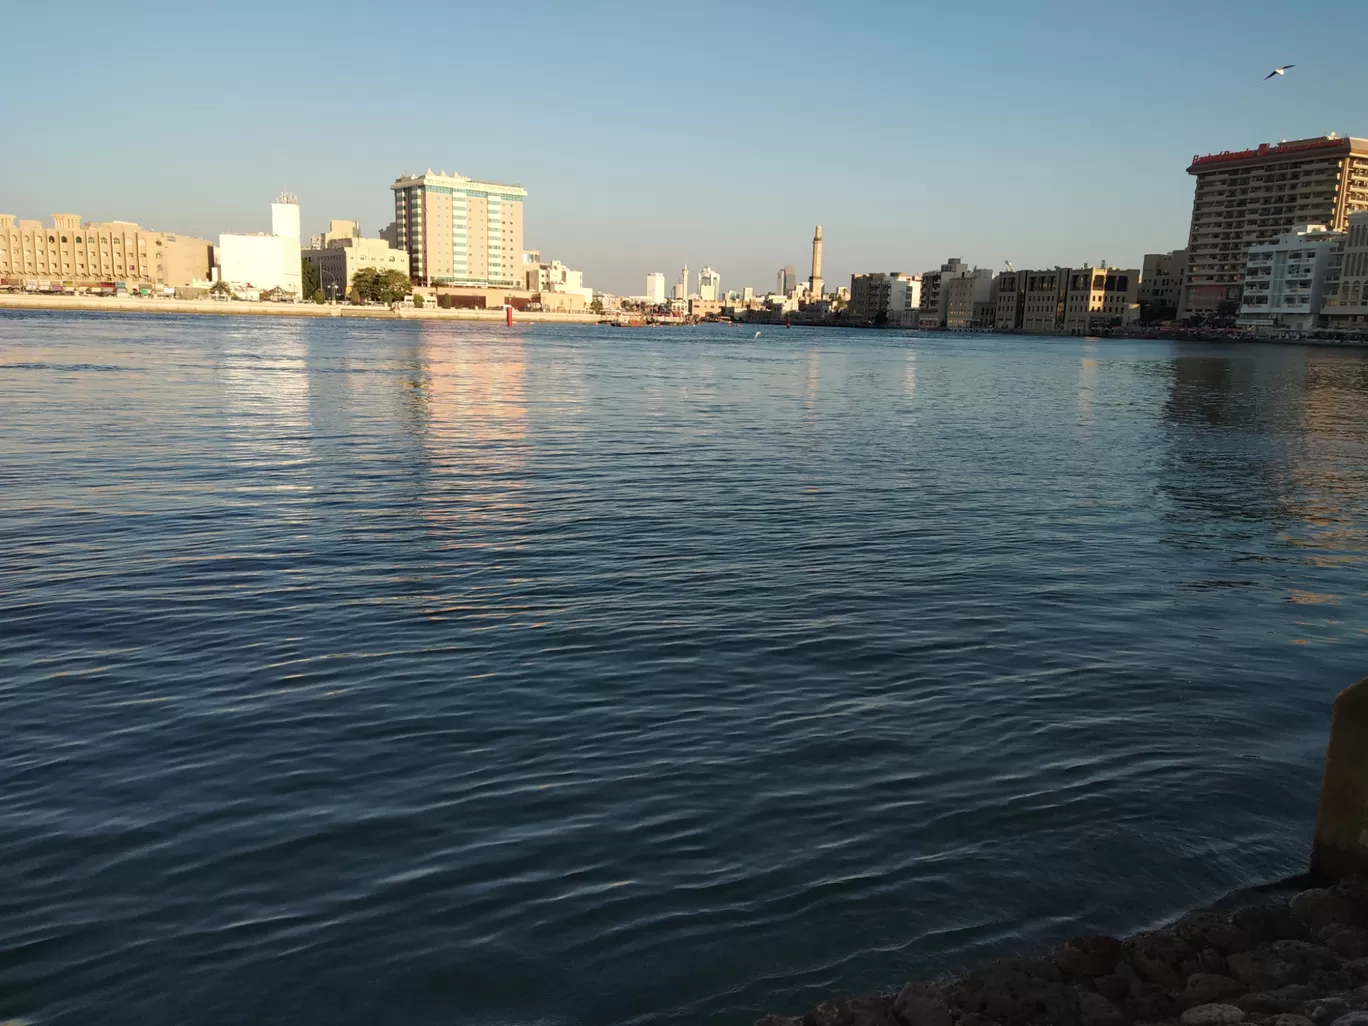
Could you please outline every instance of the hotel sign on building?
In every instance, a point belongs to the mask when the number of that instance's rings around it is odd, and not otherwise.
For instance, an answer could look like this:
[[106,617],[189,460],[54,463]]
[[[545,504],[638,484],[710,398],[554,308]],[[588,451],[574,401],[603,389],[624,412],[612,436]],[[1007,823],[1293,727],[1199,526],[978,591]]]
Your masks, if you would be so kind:
[[421,175],[401,176],[390,186],[394,193],[398,248],[407,252],[411,277],[422,282],[522,289],[523,205],[527,192],[519,186],[477,181],[458,174],[429,171]]

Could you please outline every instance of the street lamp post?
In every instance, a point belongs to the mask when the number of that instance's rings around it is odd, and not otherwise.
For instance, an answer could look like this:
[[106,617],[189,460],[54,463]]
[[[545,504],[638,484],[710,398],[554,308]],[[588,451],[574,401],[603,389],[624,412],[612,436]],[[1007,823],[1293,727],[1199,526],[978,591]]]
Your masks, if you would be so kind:
[[330,301],[335,299],[337,287],[337,280],[335,275],[319,266],[320,276],[326,276],[333,279],[332,285],[328,287]]

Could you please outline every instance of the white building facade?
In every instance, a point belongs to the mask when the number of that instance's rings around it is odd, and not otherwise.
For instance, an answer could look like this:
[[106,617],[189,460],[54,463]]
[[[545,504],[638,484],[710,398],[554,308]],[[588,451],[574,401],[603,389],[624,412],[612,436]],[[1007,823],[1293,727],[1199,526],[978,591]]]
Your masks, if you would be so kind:
[[299,298],[302,282],[299,205],[292,197],[282,195],[278,201],[271,204],[272,230],[271,234],[221,234],[216,256],[219,279],[232,285],[248,287],[262,291],[279,289]]
[[1298,226],[1269,243],[1250,246],[1247,254],[1242,297],[1237,323],[1240,327],[1253,329],[1305,331],[1314,329],[1323,304],[1331,255],[1346,236],[1323,225],[1307,224]]
[[665,277],[663,272],[649,272],[646,278],[646,300],[653,305],[663,305],[666,300]]
[[717,301],[720,297],[720,275],[710,267],[706,266],[699,272],[698,296],[702,301]]

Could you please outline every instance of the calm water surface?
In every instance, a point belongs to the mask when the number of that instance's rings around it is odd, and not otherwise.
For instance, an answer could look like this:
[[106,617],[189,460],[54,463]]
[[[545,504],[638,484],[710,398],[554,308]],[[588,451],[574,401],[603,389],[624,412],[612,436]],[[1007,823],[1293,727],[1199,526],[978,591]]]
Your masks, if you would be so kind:
[[50,315],[0,315],[0,1015],[54,1024],[746,1024],[760,1011],[799,1011],[830,992],[879,988],[1084,931],[1130,931],[1222,894],[1299,871],[1306,857],[1331,698],[1368,667],[1368,353],[1300,348],[772,330],[629,330]]

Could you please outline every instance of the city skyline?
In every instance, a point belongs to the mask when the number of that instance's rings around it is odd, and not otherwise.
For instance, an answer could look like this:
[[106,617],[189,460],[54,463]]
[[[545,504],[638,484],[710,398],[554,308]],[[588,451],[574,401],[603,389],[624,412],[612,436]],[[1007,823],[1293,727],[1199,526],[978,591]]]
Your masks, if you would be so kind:
[[[728,6],[709,19],[730,46],[706,47],[660,12],[600,3],[588,19],[534,4],[510,27],[489,11],[451,14],[464,28],[501,35],[534,76],[493,76],[493,63],[510,59],[504,46],[469,54],[471,84],[453,104],[425,103],[419,119],[405,116],[404,67],[440,58],[442,34],[413,39],[414,53],[392,67],[369,55],[367,76],[348,75],[340,54],[367,36],[365,8],[352,4],[279,10],[248,0],[231,20],[209,11],[131,14],[108,23],[106,44],[48,84],[39,104],[12,93],[0,105],[26,157],[0,166],[0,210],[45,221],[58,210],[204,237],[255,230],[263,200],[286,189],[299,195],[306,237],[334,218],[354,218],[373,236],[393,218],[393,179],[432,166],[528,189],[525,244],[580,268],[594,288],[637,295],[647,270],[710,264],[734,287],[767,288],[777,266],[806,267],[813,223],[825,225],[824,277],[834,283],[871,269],[920,272],[956,252],[986,268],[1135,261],[1185,244],[1194,183],[1183,171],[1193,154],[1326,134],[1368,135],[1353,99],[1365,59],[1352,50],[1318,62],[1324,39],[1351,36],[1368,22],[1362,6],[1338,1],[1301,12],[1274,38],[1257,27],[1272,4],[1153,5],[1138,25],[1131,11],[1091,10],[1085,23],[1057,17],[1074,6],[989,4],[975,9],[857,11],[801,2],[782,24]],[[16,11],[10,22],[14,40],[50,39],[101,9],[79,1],[57,12],[35,6]],[[117,69],[132,102],[127,117],[87,117],[76,132],[53,112],[121,102],[105,86]],[[709,116],[680,134],[666,100],[681,86],[699,90]],[[43,48],[16,49],[19,78],[39,80]],[[542,90],[554,82],[567,117],[539,117]],[[193,72],[206,88],[189,98],[169,92],[166,83]],[[1264,83],[1266,69],[1291,61],[1297,71]],[[481,104],[520,116],[470,119]],[[1030,95],[1051,96],[1047,114],[1030,113]],[[973,48],[931,45],[973,32]],[[122,59],[130,50],[158,55],[130,67]]]

